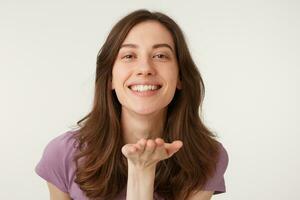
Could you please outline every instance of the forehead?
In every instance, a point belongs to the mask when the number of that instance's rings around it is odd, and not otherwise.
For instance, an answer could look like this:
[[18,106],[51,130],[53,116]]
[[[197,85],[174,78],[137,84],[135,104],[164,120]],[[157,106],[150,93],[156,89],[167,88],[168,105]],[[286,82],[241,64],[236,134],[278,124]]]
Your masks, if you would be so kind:
[[165,26],[158,22],[153,20],[143,22],[139,23],[132,28],[127,35],[124,41],[123,40],[123,44],[130,43],[137,44],[140,46],[152,46],[153,44],[157,44],[164,43],[169,44],[174,50],[174,44],[172,36],[168,29]]

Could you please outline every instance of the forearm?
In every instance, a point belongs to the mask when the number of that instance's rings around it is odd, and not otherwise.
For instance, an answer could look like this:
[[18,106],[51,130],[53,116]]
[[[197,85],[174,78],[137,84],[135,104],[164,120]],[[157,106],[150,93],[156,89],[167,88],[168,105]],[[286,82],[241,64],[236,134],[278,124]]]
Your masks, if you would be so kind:
[[127,144],[123,146],[121,150],[123,154],[127,159],[128,167],[128,172],[127,189],[126,200],[154,200],[154,192],[155,172],[157,163],[162,160],[168,159],[182,147],[182,141],[175,141],[171,143],[165,143],[163,139],[157,137],[154,142],[152,139],[145,140],[147,139],[142,138],[135,144]]
[[133,166],[129,164],[128,167],[127,191],[126,200],[142,200],[140,199],[147,200],[153,200],[154,187],[155,175],[155,166],[147,169],[138,169]]

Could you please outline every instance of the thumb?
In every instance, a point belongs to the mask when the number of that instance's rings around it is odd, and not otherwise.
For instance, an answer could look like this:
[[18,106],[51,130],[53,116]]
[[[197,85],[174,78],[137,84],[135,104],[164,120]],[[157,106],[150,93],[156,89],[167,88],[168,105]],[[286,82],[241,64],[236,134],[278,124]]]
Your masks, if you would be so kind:
[[165,147],[168,155],[168,157],[170,157],[180,149],[183,145],[182,141],[178,140],[175,140],[177,141],[173,141],[170,145],[170,143],[165,143]]

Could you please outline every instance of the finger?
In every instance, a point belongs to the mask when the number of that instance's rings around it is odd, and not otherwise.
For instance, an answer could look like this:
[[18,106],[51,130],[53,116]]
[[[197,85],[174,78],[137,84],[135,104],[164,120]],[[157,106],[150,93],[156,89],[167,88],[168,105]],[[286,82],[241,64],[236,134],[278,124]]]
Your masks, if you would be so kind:
[[139,149],[137,147],[133,146],[129,148],[131,149],[130,150],[129,149],[130,153],[133,153],[137,151]]
[[155,141],[157,146],[159,147],[164,145],[164,140],[160,138],[156,138]]
[[177,141],[173,141],[172,143],[166,143],[164,144],[166,148],[181,148],[183,146],[183,142],[179,140],[175,140]]
[[173,147],[180,148],[183,146],[183,142],[179,140],[175,140],[177,141],[173,141],[172,144],[175,146]]
[[148,139],[146,145],[144,152],[144,154],[146,157],[151,155],[154,151],[156,147],[156,145],[154,141],[152,139]]
[[143,153],[144,152],[147,141],[147,140],[143,138],[141,139],[137,142],[137,144],[139,149],[139,153]]
[[169,156],[170,157],[180,149],[183,145],[182,141],[178,140],[177,141],[173,141],[170,145],[170,143],[165,143],[165,145],[164,145],[166,149]]
[[167,153],[164,145],[165,143],[163,139],[159,138],[158,138],[155,140],[156,144],[156,148],[155,152],[158,152],[160,156],[161,156]]
[[121,150],[124,156],[128,157],[129,156],[133,155],[136,151],[137,150],[136,147],[135,147],[131,144],[126,144],[128,145],[124,145]]
[[158,137],[155,141],[157,145],[155,150],[155,154],[154,157],[159,160],[162,160],[167,158],[168,157],[168,153],[164,145],[165,143],[163,139],[159,138]]

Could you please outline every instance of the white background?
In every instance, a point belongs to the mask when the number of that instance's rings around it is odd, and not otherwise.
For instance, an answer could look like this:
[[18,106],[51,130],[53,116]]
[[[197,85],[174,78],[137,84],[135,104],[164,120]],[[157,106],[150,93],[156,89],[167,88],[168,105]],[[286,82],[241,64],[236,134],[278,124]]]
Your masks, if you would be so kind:
[[50,198],[45,181],[35,174],[34,167],[40,159],[45,146],[51,139],[68,130],[90,110],[92,103],[96,56],[113,24],[122,17],[135,9],[146,8],[152,11],[161,11],[173,18],[177,22],[184,32],[193,57],[204,79],[206,90],[204,102],[204,119],[207,126],[217,134],[229,153],[229,163],[225,176],[227,193],[213,196],[215,200],[293,200],[300,199],[300,172],[299,146],[300,134],[299,121],[300,83],[300,63],[299,59],[300,47],[299,37],[300,33],[300,1],[252,1],[231,0],[223,1],[136,1],[75,1],[28,1],[0,1],[0,112],[1,130],[0,199],[24,199],[37,200]]

